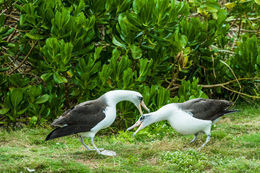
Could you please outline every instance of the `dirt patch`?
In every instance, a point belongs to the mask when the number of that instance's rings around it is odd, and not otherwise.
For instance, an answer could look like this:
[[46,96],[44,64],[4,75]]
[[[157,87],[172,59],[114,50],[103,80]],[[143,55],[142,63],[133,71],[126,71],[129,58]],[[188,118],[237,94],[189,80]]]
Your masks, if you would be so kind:
[[153,158],[148,161],[153,165],[157,165],[157,158],[153,157]]
[[260,121],[249,121],[251,122],[237,123],[235,124],[237,125],[241,125],[254,126],[260,126]]
[[221,123],[232,124],[232,122],[230,118],[224,118],[220,119],[217,123]]
[[249,119],[245,119],[244,122],[239,121],[241,122],[232,121],[230,118],[222,118],[224,119],[220,119],[217,123],[223,124],[236,125],[241,125],[256,126],[260,126],[260,118],[254,119],[256,120]]
[[89,168],[94,169],[99,167],[99,164],[98,163],[93,161],[94,160],[89,160],[77,159],[76,161],[81,163],[85,165],[88,165]]
[[0,144],[1,146],[5,144],[8,144],[10,142],[6,140],[0,140]]
[[183,141],[182,141],[179,139],[177,139],[173,141],[171,141],[169,140],[165,138],[160,141],[156,142],[155,141],[152,145],[152,149],[156,150],[165,151],[169,151],[179,149],[183,147]]

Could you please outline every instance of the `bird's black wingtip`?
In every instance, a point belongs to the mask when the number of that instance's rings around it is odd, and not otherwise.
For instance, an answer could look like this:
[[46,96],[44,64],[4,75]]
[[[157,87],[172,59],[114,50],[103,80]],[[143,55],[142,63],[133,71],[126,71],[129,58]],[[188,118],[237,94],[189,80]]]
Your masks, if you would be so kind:
[[45,141],[51,140],[51,139],[55,138],[53,135],[54,131],[55,131],[59,128],[54,129],[52,132],[49,133],[45,139]]
[[45,139],[44,141],[46,141],[50,140],[50,138],[51,132]]

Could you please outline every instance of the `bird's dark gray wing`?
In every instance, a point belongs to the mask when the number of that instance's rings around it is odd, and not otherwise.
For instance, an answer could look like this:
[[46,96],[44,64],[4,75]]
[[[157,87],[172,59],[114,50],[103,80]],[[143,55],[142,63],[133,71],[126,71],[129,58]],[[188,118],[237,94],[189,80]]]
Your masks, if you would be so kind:
[[107,105],[106,104],[105,100],[101,97],[101,98],[95,100],[89,101],[82,103],[63,113],[63,115],[57,119],[52,123],[52,126],[54,126],[58,127],[49,134],[46,139],[47,140],[59,137],[65,136],[82,132],[86,132],[89,131],[97,124],[105,118],[105,114],[104,111]]
[[199,98],[198,99],[194,99],[187,101],[183,103],[179,103],[177,104],[179,107],[180,108],[186,112],[191,113],[193,117],[200,119],[206,120],[210,120],[212,121],[225,114],[230,112],[226,110],[232,103],[228,101],[224,100],[209,99],[205,99]]
[[60,137],[76,134],[82,132],[88,131],[89,127],[85,125],[70,125],[68,126],[62,127],[58,127],[55,129],[50,133],[48,135],[45,140],[45,141],[53,139]]

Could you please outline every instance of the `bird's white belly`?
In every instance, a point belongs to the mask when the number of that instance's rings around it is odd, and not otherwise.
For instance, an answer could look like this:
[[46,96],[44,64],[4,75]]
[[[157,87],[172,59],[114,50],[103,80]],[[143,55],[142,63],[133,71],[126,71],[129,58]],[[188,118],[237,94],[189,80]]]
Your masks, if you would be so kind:
[[105,118],[94,127],[91,130],[92,132],[96,132],[107,127],[108,127],[115,121],[116,117],[116,109],[117,108],[113,107],[108,106],[104,111],[105,115]]
[[184,135],[193,134],[203,131],[205,131],[203,132],[207,131],[209,127],[210,129],[211,123],[212,125],[211,121],[206,120],[202,120],[194,118],[188,114],[183,114],[173,118],[169,118],[169,122],[174,129],[178,132]]

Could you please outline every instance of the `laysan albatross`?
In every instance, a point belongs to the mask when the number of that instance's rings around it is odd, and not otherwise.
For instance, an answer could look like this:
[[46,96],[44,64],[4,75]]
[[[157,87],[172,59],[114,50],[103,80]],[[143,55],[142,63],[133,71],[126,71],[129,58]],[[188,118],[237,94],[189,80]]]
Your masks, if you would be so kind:
[[56,138],[70,135],[75,134],[79,134],[81,143],[85,146],[87,150],[91,150],[84,142],[83,137],[88,137],[91,139],[91,143],[94,148],[99,154],[111,156],[115,156],[116,154],[115,152],[107,150],[102,151],[95,146],[94,141],[95,134],[100,130],[110,126],[116,118],[116,104],[121,101],[129,101],[133,103],[138,109],[141,115],[143,114],[141,106],[149,112],[149,110],[144,103],[142,95],[138,92],[127,90],[114,90],[106,93],[95,100],[92,100],[81,103],[66,111],[57,119],[50,125],[57,127],[47,136],[45,140],[50,140]]
[[207,136],[206,140],[199,149],[203,148],[210,140],[211,131],[211,127],[214,121],[220,117],[228,113],[236,112],[238,110],[228,110],[227,108],[233,104],[225,100],[207,99],[197,98],[199,99],[194,99],[187,101],[183,103],[174,103],[168,104],[164,106],[158,110],[154,112],[142,115],[139,119],[134,125],[127,129],[128,131],[138,126],[140,126],[133,135],[134,135],[139,131],[149,125],[153,123],[158,122],[163,120],[167,120],[174,129],[181,134],[186,135],[192,134],[195,136],[191,142],[192,143],[197,139],[197,135],[201,132],[204,132]]

